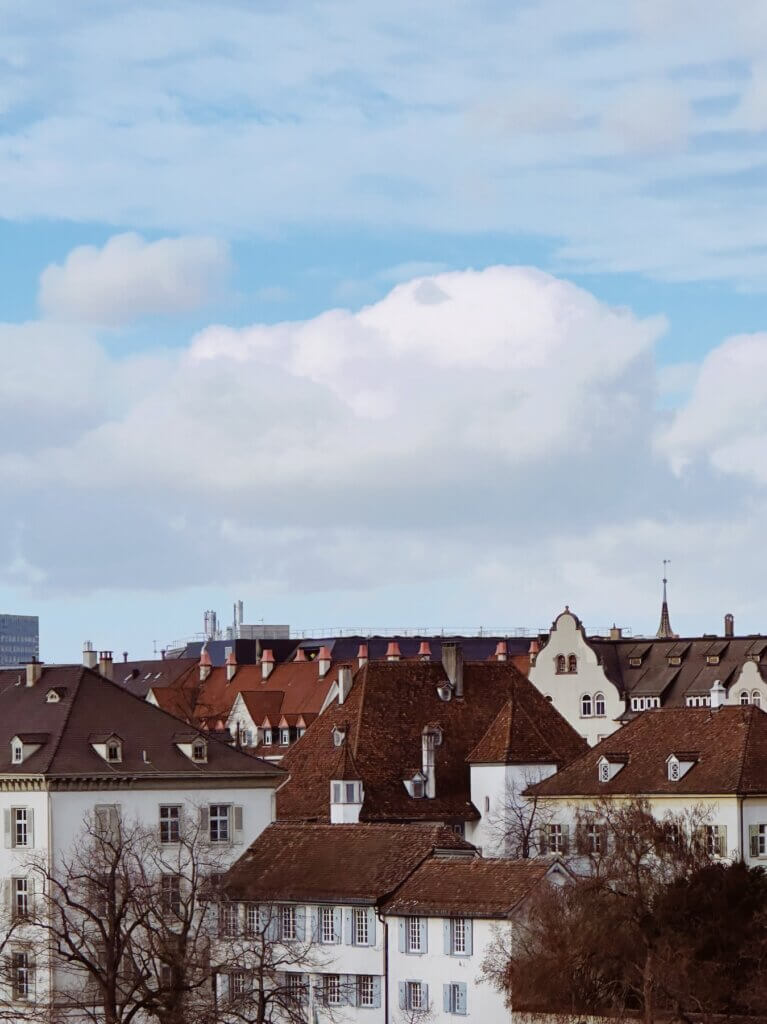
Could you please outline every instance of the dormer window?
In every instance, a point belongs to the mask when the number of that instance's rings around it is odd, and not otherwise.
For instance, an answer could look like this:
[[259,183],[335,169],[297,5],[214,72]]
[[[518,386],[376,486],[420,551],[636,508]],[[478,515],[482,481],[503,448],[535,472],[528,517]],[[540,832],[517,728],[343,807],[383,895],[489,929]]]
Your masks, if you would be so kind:
[[699,756],[697,752],[687,753],[683,753],[679,753],[671,754],[667,759],[667,775],[670,782],[677,782],[681,780],[694,765],[697,761]]
[[332,732],[333,743],[335,747],[340,747],[344,743],[346,736],[346,730],[335,725]]
[[599,782],[608,782],[610,778],[610,767],[608,761],[602,761],[599,765]]
[[51,688],[46,695],[46,703],[59,703],[67,691],[62,688]]
[[720,662],[720,657],[717,655],[709,655],[706,659],[708,665],[718,665]]
[[627,660],[629,660],[629,666],[633,668],[637,668],[641,667],[642,661],[641,657],[631,657]]
[[287,746],[290,742],[290,732],[289,728],[280,728],[280,745]]
[[668,662],[669,666],[677,666],[681,665],[681,657],[677,656],[673,656],[668,658]]
[[425,777],[420,771],[415,773],[413,777],[404,780],[404,785],[411,798],[416,799],[422,799],[426,796],[425,783]]
[[555,661],[555,670],[557,674],[562,674],[566,673],[567,669],[567,664],[565,656],[560,654],[556,656]]
[[109,763],[118,763],[122,761],[122,746],[119,740],[113,739],[106,744],[106,758]]
[[12,743],[12,763],[19,764],[23,762],[23,746],[20,742],[16,741]]
[[273,741],[272,738],[272,729],[267,727],[264,731],[264,736],[263,741],[264,745],[271,746]]
[[200,763],[207,762],[207,745],[205,741],[201,739],[198,739],[192,745],[192,761]]
[[669,781],[675,782],[679,781],[681,774],[681,768],[678,759],[675,757],[671,757],[668,762],[668,775]]
[[628,760],[628,754],[616,753],[615,754],[603,755],[597,763],[598,771],[598,778],[600,783],[610,782],[624,767]]

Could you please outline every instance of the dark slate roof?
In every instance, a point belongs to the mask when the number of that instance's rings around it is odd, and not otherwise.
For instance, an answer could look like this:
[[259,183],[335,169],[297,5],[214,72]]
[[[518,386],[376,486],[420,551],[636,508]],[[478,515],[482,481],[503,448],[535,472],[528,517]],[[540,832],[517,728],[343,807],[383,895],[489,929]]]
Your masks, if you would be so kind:
[[[590,796],[671,794],[705,796],[732,794],[767,794],[767,713],[752,706],[726,706],[714,711],[708,708],[676,708],[645,711],[555,775],[531,787],[529,791],[542,796]],[[667,758],[674,753],[680,760],[691,759],[688,752],[695,752],[695,764],[676,783],[668,779]],[[625,765],[608,783],[598,781],[598,762],[603,755],[613,761],[624,760]]]
[[303,902],[374,903],[386,898],[426,858],[436,850],[447,849],[473,858],[477,851],[448,828],[434,825],[355,824],[340,825],[278,822],[267,827],[244,854],[229,870],[224,879],[224,887],[230,899],[246,901],[274,900]]
[[113,682],[137,696],[145,697],[150,689],[154,690],[176,684],[197,667],[197,661],[189,658],[180,658],[176,659],[150,659],[134,661],[114,661],[113,666]]
[[384,905],[383,912],[391,915],[460,916],[483,918],[506,918],[552,870],[552,862],[538,859],[529,860],[449,858],[436,856],[423,862]]
[[[510,662],[468,662],[464,664],[464,699],[440,700],[436,688],[448,680],[441,663],[412,661],[370,662],[356,673],[349,696],[341,708],[334,701],[308,728],[303,737],[287,752],[282,763],[290,773],[290,778],[277,794],[277,818],[296,820],[327,820],[329,813],[329,783],[339,755],[332,738],[333,725],[349,721],[347,739],[362,781],[365,795],[360,818],[367,821],[472,820],[479,816],[470,801],[470,770],[466,760],[517,687],[533,687]],[[429,724],[439,725],[443,739],[436,749],[436,798],[413,799],[402,783],[421,762],[421,731]]]
[[[208,763],[194,763],[177,748],[178,720],[87,668],[76,666],[43,667],[40,680],[32,687],[26,687],[23,672],[0,672],[0,773],[7,776],[37,774],[56,777],[81,778],[98,776],[139,778],[157,776],[172,776],[249,778],[283,776],[280,768],[245,754],[213,739],[208,740]],[[11,738],[18,734],[47,734],[47,739],[39,749],[21,764],[11,763]],[[122,740],[122,760],[118,763],[106,762],[91,746],[94,736],[118,734]],[[48,703],[46,695],[52,687],[64,687],[67,695],[58,702]],[[189,735],[204,735],[193,729]]]

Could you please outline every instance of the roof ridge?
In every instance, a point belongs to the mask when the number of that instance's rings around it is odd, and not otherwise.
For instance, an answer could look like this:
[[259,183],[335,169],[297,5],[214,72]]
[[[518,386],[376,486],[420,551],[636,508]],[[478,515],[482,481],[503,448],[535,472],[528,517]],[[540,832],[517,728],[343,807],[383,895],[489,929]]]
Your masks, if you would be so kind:
[[[751,733],[754,720],[754,713],[756,710],[755,706],[749,704],[746,710],[747,717],[746,736],[744,744],[743,744],[738,776],[738,792],[743,792],[743,783],[746,766],[747,755],[749,751],[751,740]],[[760,714],[764,712],[759,711]]]
[[354,748],[353,753],[357,754],[362,722],[362,715],[364,703],[367,678],[369,661],[363,665],[361,671],[359,667],[356,674],[355,672],[352,677],[352,686],[350,689],[350,695],[356,681],[356,677],[362,670],[362,675],[361,684],[359,692],[358,705],[354,732],[353,743]]
[[81,664],[75,683],[74,692],[67,708],[48,758],[42,771],[41,774],[48,773],[61,744],[75,705],[76,700],[79,696],[81,686],[86,673],[90,675],[95,675],[94,671]]

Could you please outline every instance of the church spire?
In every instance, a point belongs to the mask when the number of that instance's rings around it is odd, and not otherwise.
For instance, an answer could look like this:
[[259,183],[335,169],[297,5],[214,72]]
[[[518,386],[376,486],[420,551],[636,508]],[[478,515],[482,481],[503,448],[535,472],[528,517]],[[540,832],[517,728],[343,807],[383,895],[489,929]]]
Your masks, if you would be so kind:
[[672,639],[677,636],[673,631],[671,626],[667,600],[667,565],[670,564],[670,560],[664,558],[663,562],[664,572],[662,583],[663,583],[663,597],[660,622],[656,637],[662,639]]

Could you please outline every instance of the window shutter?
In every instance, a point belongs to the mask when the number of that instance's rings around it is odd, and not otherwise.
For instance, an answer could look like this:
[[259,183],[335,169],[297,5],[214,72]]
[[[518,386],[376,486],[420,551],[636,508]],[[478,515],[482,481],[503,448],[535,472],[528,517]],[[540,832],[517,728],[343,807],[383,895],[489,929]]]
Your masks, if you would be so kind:
[[295,909],[296,936],[298,941],[304,941],[306,936],[306,908],[303,906],[297,906]]
[[759,857],[759,827],[756,825],[749,825],[749,839],[750,857]]
[[353,929],[353,911],[347,907],[344,912],[344,941],[347,945],[351,945],[355,943],[355,937]]
[[204,839],[209,839],[210,834],[209,825],[209,806],[204,806],[200,808],[200,830]]
[[578,854],[585,854],[589,852],[586,834],[586,828],[582,825],[576,825],[575,830],[575,849]]
[[341,908],[335,907],[333,910],[333,922],[334,942],[338,944],[342,942],[342,913]]
[[562,825],[562,852],[566,855],[569,851],[569,825]]
[[243,841],[243,806],[239,805],[235,805],[233,809],[233,839],[235,843],[241,844]]
[[446,1013],[450,1013],[451,1009],[450,1000],[451,992],[451,988],[450,984],[443,984],[443,1011]]
[[718,834],[719,856],[725,859],[728,855],[727,836],[727,825],[720,825]]
[[376,942],[376,917],[375,908],[372,907],[368,909],[368,946],[375,946]]
[[310,929],[311,941],[318,942],[320,937],[319,934],[319,915],[317,906],[310,908]]
[[406,984],[403,980],[398,983],[399,1005],[399,1009],[406,1009]]
[[406,933],[405,931],[406,923],[404,919],[400,918],[398,924],[398,946],[399,952],[406,952]]
[[429,1008],[429,992],[428,985],[424,983],[421,983],[422,991],[422,1004],[424,1011],[428,1012]]
[[381,1004],[381,978],[377,976],[373,976],[373,1008],[380,1008]]
[[30,848],[34,847],[34,810],[31,808],[27,808],[27,843]]
[[546,854],[548,851],[548,840],[547,831],[545,827],[538,828],[538,848],[540,854]]
[[466,955],[469,956],[473,954],[473,922],[471,918],[466,918],[464,922],[465,932],[465,937]]
[[443,921],[443,951],[445,955],[452,955],[451,930],[451,921],[446,918]]
[[3,811],[4,825],[4,844],[6,848],[10,848],[12,845],[11,818],[11,813],[10,809],[6,809]]
[[457,998],[456,1013],[464,1015],[467,1013],[467,985],[464,983],[460,983],[457,987]]
[[420,938],[421,953],[428,953],[428,918],[422,917],[419,922]]
[[9,916],[13,916],[13,904],[12,883],[11,879],[7,879],[3,882],[4,890],[4,901],[7,912]]
[[346,1001],[350,1006],[357,1006],[357,980],[355,975],[347,975],[344,979],[346,983],[345,985]]
[[268,922],[266,929],[266,938],[270,941],[275,941],[280,938],[281,928],[281,915],[282,909],[280,905],[273,904],[265,908]]
[[35,889],[35,880],[34,875],[28,875],[27,880],[28,908],[30,916],[35,917],[36,913],[35,898],[36,894]]

